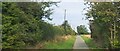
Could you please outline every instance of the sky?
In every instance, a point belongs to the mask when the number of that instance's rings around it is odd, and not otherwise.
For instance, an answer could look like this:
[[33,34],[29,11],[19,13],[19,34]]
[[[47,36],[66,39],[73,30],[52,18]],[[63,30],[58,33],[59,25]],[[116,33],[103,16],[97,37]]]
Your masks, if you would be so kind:
[[84,8],[86,8],[86,5],[84,5],[84,1],[82,0],[68,0],[70,1],[66,0],[62,0],[61,2],[57,4],[58,6],[59,7],[54,7],[54,11],[52,15],[50,17],[54,18],[51,20],[53,21],[45,20],[48,22],[55,25],[61,25],[64,21],[64,11],[66,8],[66,20],[68,20],[68,22],[72,28],[73,29],[77,32],[77,26],[81,25],[85,25],[89,31],[90,33],[89,27],[88,23],[89,25],[89,21],[85,19],[85,15],[83,14],[87,11],[83,11]]

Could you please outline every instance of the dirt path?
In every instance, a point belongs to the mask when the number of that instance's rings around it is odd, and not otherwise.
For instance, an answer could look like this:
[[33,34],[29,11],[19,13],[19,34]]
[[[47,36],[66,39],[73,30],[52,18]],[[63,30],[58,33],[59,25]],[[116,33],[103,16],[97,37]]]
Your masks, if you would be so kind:
[[75,41],[73,49],[89,49],[85,42],[84,41],[81,37],[82,36],[78,35],[76,37],[76,41]]

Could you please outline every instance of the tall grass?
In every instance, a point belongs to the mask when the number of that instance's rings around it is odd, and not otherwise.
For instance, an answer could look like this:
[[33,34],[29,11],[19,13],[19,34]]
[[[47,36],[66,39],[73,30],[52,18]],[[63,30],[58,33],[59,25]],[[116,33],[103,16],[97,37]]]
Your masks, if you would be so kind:
[[86,35],[81,35],[81,36],[85,42],[88,46],[90,50],[91,51],[108,51],[108,49],[100,48],[102,47],[98,46],[98,43],[95,43],[93,39],[89,37],[84,36]]
[[91,38],[84,36],[86,35],[81,35],[81,36],[85,42],[89,47],[91,49],[99,48],[95,45],[95,44],[93,40]]
[[71,37],[66,38],[68,39],[60,38],[63,40],[55,41],[51,41],[43,43],[46,45],[44,45],[44,49],[72,49],[75,41],[75,36],[71,35],[73,36],[69,35]]

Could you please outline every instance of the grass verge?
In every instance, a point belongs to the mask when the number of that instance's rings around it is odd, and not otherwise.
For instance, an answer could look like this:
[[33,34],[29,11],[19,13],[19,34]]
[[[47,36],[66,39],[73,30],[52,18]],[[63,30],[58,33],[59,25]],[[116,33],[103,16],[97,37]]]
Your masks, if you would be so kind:
[[96,46],[94,42],[91,38],[84,36],[86,35],[81,35],[81,36],[90,49],[94,49],[98,48],[97,44]]
[[108,51],[108,49],[105,49],[98,46],[97,43],[95,43],[93,39],[89,37],[88,37],[85,35],[81,35],[81,36],[85,42],[88,46],[90,50],[91,51]]
[[[43,43],[46,45],[44,45],[44,49],[72,49],[75,41],[75,36],[71,35],[69,35],[68,39],[65,40],[64,38],[61,42],[61,40],[59,41],[51,41]],[[61,39],[62,39],[62,38],[61,37]]]

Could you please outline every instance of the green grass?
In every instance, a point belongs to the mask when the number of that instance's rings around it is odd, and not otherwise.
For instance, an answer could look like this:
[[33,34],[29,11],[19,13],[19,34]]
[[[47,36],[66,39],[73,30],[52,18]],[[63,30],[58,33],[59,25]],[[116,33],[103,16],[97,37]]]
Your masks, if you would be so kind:
[[93,39],[87,37],[83,35],[81,35],[81,36],[85,42],[88,46],[90,50],[91,51],[107,51],[107,49],[100,48],[98,45],[97,46]]
[[86,37],[83,35],[81,35],[81,36],[90,49],[94,49],[98,48],[95,44],[91,38]]
[[75,36],[70,37],[69,39],[61,41],[55,42],[50,42],[52,41],[48,42],[45,42],[44,49],[72,49],[75,41]]

